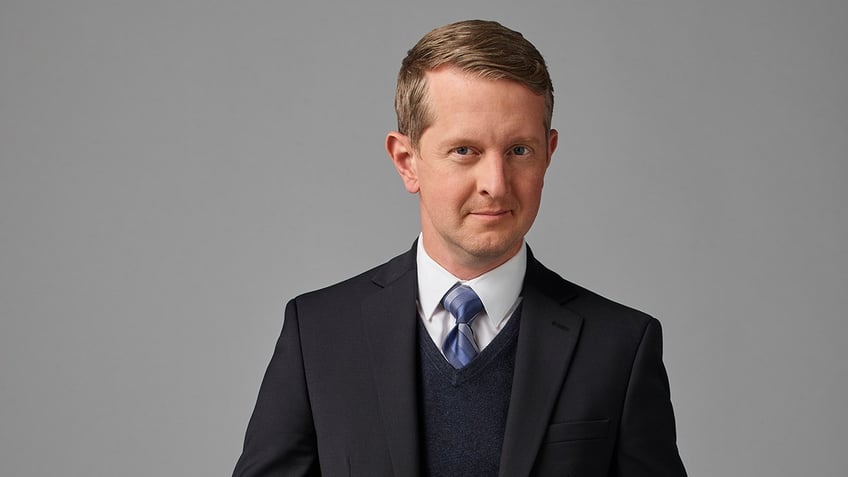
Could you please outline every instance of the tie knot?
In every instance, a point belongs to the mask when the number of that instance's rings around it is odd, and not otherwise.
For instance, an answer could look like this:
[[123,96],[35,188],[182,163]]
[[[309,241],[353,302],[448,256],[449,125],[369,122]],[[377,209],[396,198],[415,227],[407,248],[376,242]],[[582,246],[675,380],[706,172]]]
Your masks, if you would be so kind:
[[442,301],[444,306],[450,313],[456,319],[457,323],[468,324],[483,310],[483,305],[480,299],[473,289],[466,285],[457,284],[447,292]]

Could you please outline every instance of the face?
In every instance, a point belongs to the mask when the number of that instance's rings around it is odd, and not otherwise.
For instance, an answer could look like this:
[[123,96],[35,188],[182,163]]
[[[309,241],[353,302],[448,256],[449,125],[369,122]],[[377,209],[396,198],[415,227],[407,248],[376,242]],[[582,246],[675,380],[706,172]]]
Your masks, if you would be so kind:
[[423,131],[417,148],[413,148],[407,136],[394,132],[387,137],[387,149],[408,191],[419,195],[423,246],[430,256],[450,272],[462,279],[473,278],[503,263],[517,253],[538,212],[545,173],[557,142],[557,132],[544,130],[545,100],[523,85],[512,81],[482,79],[453,68],[443,68],[427,73],[428,100],[432,118],[431,125]]

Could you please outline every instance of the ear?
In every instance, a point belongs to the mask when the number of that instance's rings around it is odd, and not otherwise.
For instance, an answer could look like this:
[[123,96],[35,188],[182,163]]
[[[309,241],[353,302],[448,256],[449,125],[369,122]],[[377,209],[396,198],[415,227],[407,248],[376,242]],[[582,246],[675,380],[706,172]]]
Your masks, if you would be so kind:
[[558,131],[555,129],[551,129],[548,136],[547,161],[546,165],[550,164],[552,156],[558,144]]
[[420,190],[415,163],[414,151],[409,137],[403,134],[394,131],[387,134],[386,142],[386,150],[403,182],[407,191],[411,193],[416,193]]

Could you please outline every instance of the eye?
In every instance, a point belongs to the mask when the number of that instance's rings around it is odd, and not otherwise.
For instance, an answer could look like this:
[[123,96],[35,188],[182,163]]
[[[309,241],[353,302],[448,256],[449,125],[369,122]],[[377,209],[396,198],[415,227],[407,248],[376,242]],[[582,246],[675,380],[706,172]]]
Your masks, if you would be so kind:
[[528,147],[519,145],[520,146],[514,146],[511,150],[512,154],[520,156],[526,155],[530,153],[530,149]]
[[471,151],[469,147],[465,146],[461,146],[454,149],[453,152],[459,155],[467,155],[471,153]]

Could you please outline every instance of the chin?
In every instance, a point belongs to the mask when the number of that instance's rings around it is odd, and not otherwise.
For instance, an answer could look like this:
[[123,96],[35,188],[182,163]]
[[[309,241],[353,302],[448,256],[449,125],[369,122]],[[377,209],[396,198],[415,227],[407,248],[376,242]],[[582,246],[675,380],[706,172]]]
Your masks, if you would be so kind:
[[508,257],[504,256],[514,254],[521,242],[520,238],[516,239],[512,237],[496,237],[494,238],[480,237],[477,239],[473,240],[463,248],[468,254],[482,261],[489,261]]

